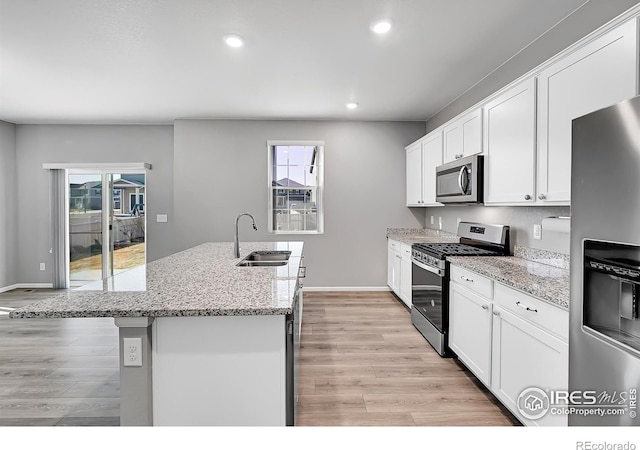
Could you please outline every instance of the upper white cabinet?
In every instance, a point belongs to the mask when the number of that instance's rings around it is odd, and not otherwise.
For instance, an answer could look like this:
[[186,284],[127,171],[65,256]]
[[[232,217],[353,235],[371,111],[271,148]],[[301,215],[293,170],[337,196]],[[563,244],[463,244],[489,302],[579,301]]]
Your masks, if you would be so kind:
[[444,163],[449,162],[464,157],[482,152],[482,108],[478,108],[457,118],[446,124],[443,128],[444,156]]
[[536,181],[535,177],[536,159],[536,78],[530,78],[500,94],[484,106],[484,129],[485,181],[484,204],[513,204],[526,205],[535,203],[536,193]]
[[438,129],[430,133],[420,140],[406,147],[407,202],[407,206],[438,206],[442,204],[435,201],[436,194],[435,177],[435,168],[442,164],[442,130]]
[[421,141],[417,141],[406,148],[406,179],[407,183],[406,188],[407,199],[406,197],[407,206],[422,206],[423,200],[422,183],[423,185],[422,174],[422,150]]
[[537,199],[540,204],[570,204],[571,169],[571,142],[572,120],[583,115],[632,97],[636,95],[637,75],[637,19],[634,18],[602,36],[581,47],[542,71],[538,77],[538,188]]

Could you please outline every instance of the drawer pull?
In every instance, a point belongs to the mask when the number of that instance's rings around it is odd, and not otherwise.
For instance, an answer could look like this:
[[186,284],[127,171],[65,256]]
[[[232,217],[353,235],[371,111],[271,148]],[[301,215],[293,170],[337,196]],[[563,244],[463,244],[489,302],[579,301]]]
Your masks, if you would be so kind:
[[516,305],[528,311],[535,312],[537,313],[539,311],[536,309],[532,309],[518,301],[517,300]]
[[481,309],[488,310],[488,305],[482,305],[481,307],[483,308]]
[[464,276],[460,276],[461,279],[468,282],[474,282],[474,280],[466,277]]

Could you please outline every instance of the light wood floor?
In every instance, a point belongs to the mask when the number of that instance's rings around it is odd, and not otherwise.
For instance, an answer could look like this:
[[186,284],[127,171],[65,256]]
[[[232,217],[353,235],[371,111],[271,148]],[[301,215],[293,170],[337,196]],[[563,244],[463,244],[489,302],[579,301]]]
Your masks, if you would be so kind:
[[299,425],[352,426],[423,426],[446,425],[482,426],[519,424],[471,374],[463,365],[453,358],[441,358],[412,325],[408,309],[390,292],[334,293],[304,293],[304,302],[301,344]]
[[[7,315],[0,315],[0,426],[20,426],[24,425],[47,426],[54,425],[87,426],[119,425],[120,405],[118,347],[118,331],[112,319],[33,319],[19,320],[9,319]],[[0,294],[0,306],[16,308],[50,296],[58,291],[45,289],[29,290],[19,289]]]
[[[437,355],[411,324],[408,311],[391,293],[305,293],[303,314],[298,425],[348,426],[469,425],[512,425],[518,422],[501,407],[462,365],[453,359],[444,359]],[[119,382],[117,329],[111,319],[43,319],[11,320],[0,314],[0,426],[36,425],[41,426],[115,426],[119,425]],[[20,289],[0,294],[0,307],[19,307],[49,296],[57,291]]]

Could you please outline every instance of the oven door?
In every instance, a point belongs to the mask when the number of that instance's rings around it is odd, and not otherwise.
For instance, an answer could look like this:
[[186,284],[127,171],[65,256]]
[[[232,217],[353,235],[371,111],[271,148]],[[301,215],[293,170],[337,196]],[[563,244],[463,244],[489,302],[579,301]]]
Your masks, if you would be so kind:
[[443,292],[445,280],[444,270],[429,266],[414,260],[412,262],[412,307],[423,316],[441,333],[445,332],[447,318],[445,317],[446,309],[444,305],[445,300]]

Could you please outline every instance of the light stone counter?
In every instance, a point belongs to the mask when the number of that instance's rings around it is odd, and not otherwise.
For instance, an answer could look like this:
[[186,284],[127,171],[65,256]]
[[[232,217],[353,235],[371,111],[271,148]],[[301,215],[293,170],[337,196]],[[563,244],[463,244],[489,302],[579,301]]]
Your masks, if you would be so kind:
[[531,295],[565,309],[569,309],[569,270],[513,256],[470,257],[446,257],[449,262],[488,277],[496,281]]
[[[206,243],[149,263],[145,266],[118,274],[103,282],[92,283],[80,289],[66,291],[56,296],[16,310],[10,313],[10,318],[140,317],[272,315],[290,314],[303,252],[303,242],[241,242],[241,259],[233,258],[233,243]],[[291,250],[291,256],[287,265],[275,267],[240,267],[235,264],[254,250]]]

